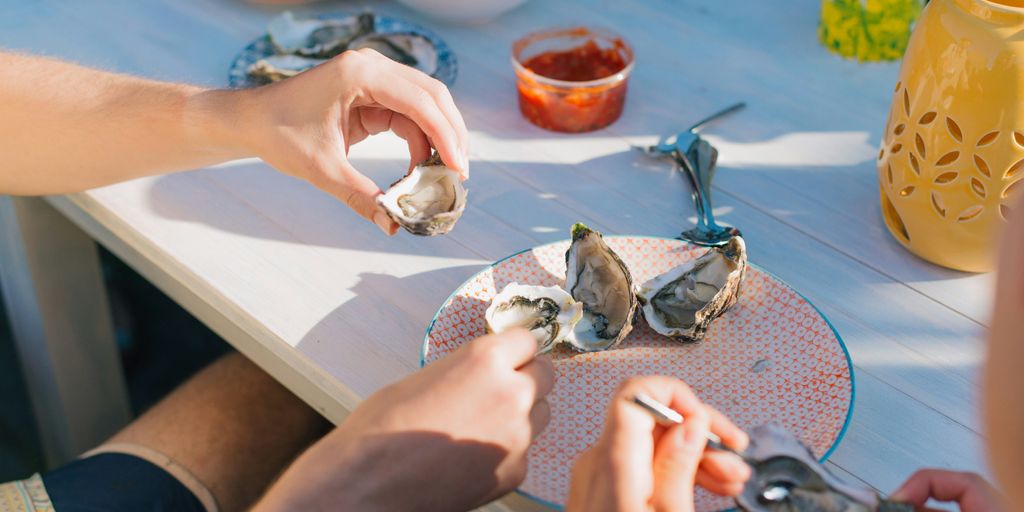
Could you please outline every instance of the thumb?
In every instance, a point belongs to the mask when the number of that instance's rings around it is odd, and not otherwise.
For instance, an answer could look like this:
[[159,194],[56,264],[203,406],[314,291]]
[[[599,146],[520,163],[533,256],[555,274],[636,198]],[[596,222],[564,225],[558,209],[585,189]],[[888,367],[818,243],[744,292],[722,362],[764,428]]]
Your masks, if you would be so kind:
[[325,169],[322,173],[325,179],[317,185],[343,202],[355,212],[364,218],[374,223],[387,235],[393,235],[397,230],[398,226],[377,203],[376,199],[382,192],[376,184],[357,170],[346,159],[342,158],[335,162],[332,169]]
[[710,428],[710,416],[703,409],[687,417],[685,423],[669,428],[658,442],[653,463],[655,486],[652,502],[654,509],[659,512],[669,512],[692,511],[694,506],[694,488],[697,471],[704,453]]

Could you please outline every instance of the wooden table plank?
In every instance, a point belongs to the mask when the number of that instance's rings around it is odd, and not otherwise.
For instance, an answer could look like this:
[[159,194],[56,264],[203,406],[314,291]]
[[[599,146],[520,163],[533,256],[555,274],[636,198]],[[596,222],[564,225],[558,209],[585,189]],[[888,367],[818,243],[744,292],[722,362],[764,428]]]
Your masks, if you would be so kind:
[[[873,160],[898,65],[865,65],[837,59],[814,42],[818,2],[754,3],[731,0],[620,2],[605,0],[532,2],[483,29],[440,26],[387,1],[373,8],[435,28],[457,50],[461,73],[452,91],[471,127],[473,160],[469,210],[451,235],[430,240],[400,235],[388,240],[330,197],[251,160],[172,177],[146,179],[92,191],[73,199],[88,221],[106,222],[178,282],[164,284],[195,292],[194,309],[221,308],[231,317],[213,320],[246,332],[231,336],[266,351],[267,365],[335,420],[357,399],[418,368],[422,331],[448,293],[487,262],[539,243],[565,238],[568,225],[580,219],[606,232],[674,236],[693,214],[682,178],[667,168],[629,153],[628,143],[648,142],[736,99],[749,100],[750,108],[708,135],[723,153],[716,188],[716,215],[743,228],[755,262],[784,279],[820,307],[847,342],[858,371],[854,424],[832,460],[837,469],[887,492],[919,465],[982,469],[975,383],[991,289],[991,277],[957,274],[921,262],[894,243],[879,221]],[[274,11],[222,0],[201,7],[183,2],[152,2],[113,6],[99,2],[43,2],[44,8],[17,11],[17,24],[0,20],[0,45],[38,50],[148,76],[222,84],[232,55],[260,31]],[[637,47],[639,57],[624,117],[608,130],[572,136],[552,134],[529,126],[518,114],[507,56],[511,41],[529,30],[570,21],[613,25]],[[353,161],[380,185],[387,185],[405,169],[405,150],[397,140],[384,137],[354,147]],[[76,26],[45,42],[38,39],[39,26]],[[306,11],[352,10],[351,4],[328,1]],[[296,380],[309,370],[311,388]]]

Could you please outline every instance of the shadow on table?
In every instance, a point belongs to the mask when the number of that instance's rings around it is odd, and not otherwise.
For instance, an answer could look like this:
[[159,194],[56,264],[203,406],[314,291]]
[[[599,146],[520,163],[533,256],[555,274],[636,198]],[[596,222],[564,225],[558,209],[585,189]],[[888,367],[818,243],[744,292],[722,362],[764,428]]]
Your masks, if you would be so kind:
[[[418,273],[402,277],[376,273],[360,273],[358,282],[350,289],[355,295],[328,313],[304,335],[296,346],[301,352],[326,368],[347,368],[346,375],[352,372],[351,360],[355,353],[364,358],[359,366],[368,372],[364,375],[369,380],[370,389],[355,389],[357,393],[367,394],[388,383],[388,379],[402,376],[419,367],[421,350],[427,328],[449,296],[467,280],[485,267],[477,265],[460,265]],[[482,300],[459,304],[472,310],[470,317],[479,319],[479,332],[483,331],[483,311],[487,306]]]
[[[616,151],[572,164],[505,160],[477,162],[470,182],[469,207],[462,222],[449,237],[417,238],[402,232],[393,238],[382,237],[376,227],[354,214],[341,202],[305,182],[279,173],[257,160],[239,161],[208,170],[156,179],[150,191],[149,204],[158,215],[250,237],[357,251],[459,258],[473,257],[470,248],[486,245],[494,258],[540,243],[566,238],[566,227],[577,221],[593,222],[610,234],[642,234],[675,237],[694,220],[689,183],[667,163],[630,151]],[[718,137],[713,140],[723,151],[715,181],[716,216],[723,222],[737,224],[756,245],[779,243],[779,227],[768,216],[787,224],[786,237],[811,236],[903,282],[941,281],[971,276],[930,265],[909,254],[886,231],[878,206],[878,187],[870,136],[865,132],[816,132],[778,135],[760,142],[742,142]],[[384,187],[406,168],[404,159],[358,159],[359,170]],[[650,210],[660,212],[653,219]],[[890,281],[880,274],[878,281]]]

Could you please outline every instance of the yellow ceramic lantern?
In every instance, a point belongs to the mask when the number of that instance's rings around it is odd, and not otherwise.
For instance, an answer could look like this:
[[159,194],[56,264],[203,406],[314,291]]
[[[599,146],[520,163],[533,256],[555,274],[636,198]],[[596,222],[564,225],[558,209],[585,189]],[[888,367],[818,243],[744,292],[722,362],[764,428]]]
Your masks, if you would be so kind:
[[988,271],[994,267],[996,241],[1024,173],[1024,37],[1024,0],[931,0],[919,19],[904,57],[878,159],[882,212],[887,226],[895,238],[916,255],[942,266],[973,272]]

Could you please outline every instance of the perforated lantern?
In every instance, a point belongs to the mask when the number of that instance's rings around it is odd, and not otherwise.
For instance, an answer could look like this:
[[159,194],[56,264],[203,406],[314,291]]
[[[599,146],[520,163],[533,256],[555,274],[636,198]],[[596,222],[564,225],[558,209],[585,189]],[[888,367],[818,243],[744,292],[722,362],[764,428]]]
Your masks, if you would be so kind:
[[1024,0],[932,0],[919,18],[904,58],[878,157],[878,171],[883,219],[893,236],[911,252],[934,263],[955,269],[977,272],[993,269],[996,239],[1006,219],[1024,172],[1024,38]]

